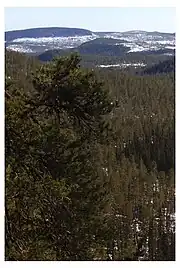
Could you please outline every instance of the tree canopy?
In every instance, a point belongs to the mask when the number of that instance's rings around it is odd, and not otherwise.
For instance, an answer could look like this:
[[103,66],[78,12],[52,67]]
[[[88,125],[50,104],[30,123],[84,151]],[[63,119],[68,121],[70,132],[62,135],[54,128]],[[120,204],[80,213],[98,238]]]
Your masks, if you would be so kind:
[[91,70],[82,67],[80,57],[75,54],[65,57],[59,57],[48,63],[44,64],[20,54],[6,52],[5,100],[5,153],[6,157],[5,206],[5,260],[12,260],[171,260],[175,260],[175,220],[174,139],[174,76],[170,74],[166,76],[143,76],[124,73],[114,70],[109,71]]

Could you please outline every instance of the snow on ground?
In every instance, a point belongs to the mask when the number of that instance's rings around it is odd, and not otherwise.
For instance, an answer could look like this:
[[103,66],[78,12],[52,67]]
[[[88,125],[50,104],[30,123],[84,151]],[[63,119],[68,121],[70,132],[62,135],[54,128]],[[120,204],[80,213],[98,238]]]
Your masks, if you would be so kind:
[[32,53],[35,52],[31,49],[27,47],[25,47],[22,45],[11,45],[6,49],[11,50],[16,52],[27,53]]
[[[92,40],[98,38],[98,36],[96,35],[86,35],[88,36],[83,36],[63,37],[52,37],[32,38],[19,38],[15,39],[9,43],[7,47],[11,50],[17,51],[20,52],[28,53],[39,52],[35,50],[38,49],[42,48],[42,52],[46,51],[47,50],[60,49],[64,49],[77,47],[82,44],[84,43]],[[41,47],[47,47],[44,49]]]
[[164,48],[171,49],[176,49],[176,47],[174,46],[167,46]]
[[117,64],[103,65],[98,65],[97,67],[103,68],[118,67],[124,68],[132,66],[136,68],[137,67],[143,67],[147,65],[143,63],[119,63],[121,64]]
[[[130,32],[118,33],[119,32],[95,34],[93,32],[92,35],[80,36],[61,37],[57,37],[51,36],[53,37],[31,38],[18,38],[8,43],[7,47],[12,50],[16,49],[16,51],[23,52],[30,52],[32,46],[34,46],[33,53],[36,46],[38,48],[45,46],[50,50],[53,49],[63,49],[77,47],[82,44],[89,41],[93,40],[97,38],[107,38],[116,39],[120,41],[113,45],[123,45],[129,48],[129,52],[136,52],[148,50],[155,50],[164,48],[175,49],[175,37],[168,34],[164,36],[159,33],[155,34],[154,32],[153,34],[143,31],[128,31]],[[11,45],[17,45],[16,48]],[[46,50],[42,49],[42,52]]]
[[45,43],[49,43],[70,42],[86,42],[94,39],[98,37],[95,35],[89,35],[87,36],[81,36],[63,37],[51,37],[33,38],[18,38],[13,40],[12,42],[17,43],[41,43],[39,44]]

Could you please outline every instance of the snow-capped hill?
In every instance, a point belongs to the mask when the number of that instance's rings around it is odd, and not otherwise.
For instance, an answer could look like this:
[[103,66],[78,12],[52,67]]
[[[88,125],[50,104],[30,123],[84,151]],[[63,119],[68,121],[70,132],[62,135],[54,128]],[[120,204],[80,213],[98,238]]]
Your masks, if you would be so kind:
[[76,47],[90,40],[92,40],[98,37],[97,35],[88,30],[75,28],[62,28],[53,27],[49,28],[38,28],[23,30],[14,31],[10,31],[5,33],[5,46],[9,49],[15,51],[27,53],[41,53],[48,50],[57,49],[64,49]]
[[11,41],[15,39],[22,38],[33,38],[52,37],[62,37],[79,36],[92,35],[92,33],[90,30],[75,28],[57,27],[47,27],[43,28],[36,28],[20,30],[10,31],[5,32],[5,41]]
[[29,38],[21,38],[15,39],[11,42],[7,44],[6,45],[7,48],[12,50],[21,52],[23,47],[25,52],[30,53],[34,53],[43,52],[47,50],[60,49],[65,49],[70,48],[77,47],[83,43],[88,42],[86,41],[92,40],[96,38],[96,36],[92,35],[87,35],[87,36],[57,37],[49,37]]
[[143,31],[137,30],[122,32],[93,32],[89,30],[73,28],[65,28],[51,27],[49,28],[38,28],[23,30],[14,31],[10,31],[5,33],[5,45],[8,49],[21,52],[28,53],[42,53],[48,50],[58,49],[62,49],[77,48],[85,43],[88,45],[88,41],[91,45],[96,43],[98,46],[108,44],[114,50],[113,46],[119,46],[122,51],[122,46],[124,46],[124,53],[130,53],[154,51],[165,51],[164,53],[174,54],[172,53],[175,48],[175,34],[170,33],[150,32]]

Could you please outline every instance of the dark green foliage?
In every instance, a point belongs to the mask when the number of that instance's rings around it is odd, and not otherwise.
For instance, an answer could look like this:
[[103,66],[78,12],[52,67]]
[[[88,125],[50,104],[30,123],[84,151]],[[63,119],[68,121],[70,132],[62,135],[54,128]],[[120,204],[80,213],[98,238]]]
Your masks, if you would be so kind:
[[48,61],[51,61],[54,57],[61,56],[67,53],[63,50],[58,49],[56,50],[49,50],[39,55],[38,54],[38,59],[41,61],[46,61],[44,62]]
[[141,76],[120,72],[116,70],[96,70],[96,73],[80,68],[80,58],[76,55],[58,58],[47,64],[42,65],[33,58],[28,58],[18,53],[6,53],[5,100],[5,143],[6,165],[5,202],[5,260],[12,260],[175,260],[175,221],[173,217],[175,212],[174,145],[175,136],[174,125],[174,76],[170,74],[165,76]]
[[[101,45],[101,38],[87,42],[83,44],[77,48],[67,49],[61,50],[63,49],[51,50],[47,51],[38,55],[36,55],[39,60],[43,62],[50,61],[57,56],[65,56],[69,55],[75,51],[80,53],[82,61],[81,62],[82,66],[95,68],[99,65],[108,65],[126,63],[136,63],[138,62],[147,64],[147,66],[152,66],[150,65],[158,63],[161,61],[169,60],[169,56],[165,54],[141,53],[142,52],[128,53],[123,53],[127,51],[127,47],[122,46],[115,48],[112,40],[107,38],[103,40],[103,42]],[[107,39],[108,41],[104,41]],[[117,39],[112,39],[115,40]],[[120,40],[123,41],[125,40]],[[140,70],[141,72],[141,67]]]
[[74,49],[74,50],[83,55],[84,54],[104,56],[121,56],[129,50],[130,49],[122,45],[114,45],[110,43],[99,43],[101,44],[95,43],[88,43],[90,42],[80,45],[78,48]]
[[173,72],[174,74],[175,70],[175,58],[171,58],[171,59],[164,61],[154,65],[153,66],[148,68],[143,71],[144,74],[153,75],[153,74],[155,75],[160,74]]
[[122,39],[106,38],[97,38],[93,40],[87,42],[80,46],[83,47],[81,46],[85,47],[91,44],[103,44],[116,45],[117,43],[121,44],[119,43],[128,43],[128,41]]

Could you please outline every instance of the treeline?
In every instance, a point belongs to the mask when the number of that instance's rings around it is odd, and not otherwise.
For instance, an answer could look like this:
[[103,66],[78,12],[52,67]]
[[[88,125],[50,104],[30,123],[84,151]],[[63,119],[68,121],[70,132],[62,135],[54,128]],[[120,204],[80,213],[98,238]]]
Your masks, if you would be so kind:
[[67,57],[59,58],[49,63],[43,65],[34,59],[12,52],[6,52],[5,102],[5,143],[6,165],[5,200],[5,260],[12,260],[165,260],[175,260],[175,210],[174,147],[175,134],[174,123],[174,75],[170,74],[165,76],[140,76],[121,72],[117,70],[97,70],[93,72],[80,66],[80,57],[74,55]]
[[169,59],[161,62],[150,67],[144,70],[144,74],[148,74],[150,75],[157,74],[174,73],[175,75],[175,57],[173,57]]
[[[109,65],[125,63],[138,63],[136,62],[147,64],[147,66],[150,66],[154,64],[158,64],[161,60],[161,62],[171,59],[173,57],[162,54],[151,54],[138,52],[134,53],[128,53],[122,54],[118,56],[111,53],[110,54],[106,54],[98,53],[98,51],[93,52],[89,51],[83,52],[79,51],[79,53],[81,56],[81,63],[83,67],[94,68],[99,65]],[[61,56],[69,56],[69,54],[75,51],[78,51],[77,49],[67,49],[65,50],[59,49],[55,50],[49,50],[45,52],[38,55],[34,55],[38,58],[37,59],[43,62],[51,61],[54,57]],[[87,43],[83,44],[86,49],[86,44]]]

